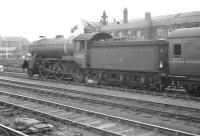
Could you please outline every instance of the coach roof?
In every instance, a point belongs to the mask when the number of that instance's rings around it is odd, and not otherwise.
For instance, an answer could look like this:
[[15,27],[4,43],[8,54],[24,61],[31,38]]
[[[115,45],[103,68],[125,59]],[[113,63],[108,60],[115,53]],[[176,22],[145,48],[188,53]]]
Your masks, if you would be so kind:
[[196,37],[200,37],[200,27],[195,27],[193,28],[187,28],[177,29],[169,34],[168,38],[170,39],[177,38],[185,38]]

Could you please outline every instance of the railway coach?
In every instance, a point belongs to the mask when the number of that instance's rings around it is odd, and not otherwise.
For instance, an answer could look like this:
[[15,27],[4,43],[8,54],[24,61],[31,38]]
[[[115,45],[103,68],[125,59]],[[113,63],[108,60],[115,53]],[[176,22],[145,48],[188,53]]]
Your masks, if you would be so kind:
[[168,38],[170,44],[169,45],[169,78],[177,87],[181,85],[185,88],[188,92],[196,94],[200,94],[200,27],[195,27],[197,28],[186,28],[178,29],[171,33]]

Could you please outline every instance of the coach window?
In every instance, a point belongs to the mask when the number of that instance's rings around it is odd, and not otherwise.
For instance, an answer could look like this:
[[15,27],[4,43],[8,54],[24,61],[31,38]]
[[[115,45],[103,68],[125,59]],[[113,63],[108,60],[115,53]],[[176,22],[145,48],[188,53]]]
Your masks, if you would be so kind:
[[173,53],[174,58],[181,58],[181,44],[174,44],[174,55]]

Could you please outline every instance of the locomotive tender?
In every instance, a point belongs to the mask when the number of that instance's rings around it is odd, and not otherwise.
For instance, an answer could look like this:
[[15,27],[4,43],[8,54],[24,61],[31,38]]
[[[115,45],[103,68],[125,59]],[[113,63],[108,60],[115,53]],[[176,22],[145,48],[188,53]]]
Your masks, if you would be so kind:
[[113,40],[110,34],[101,32],[97,33],[81,34],[73,39],[73,41],[60,37],[52,39],[43,39],[33,42],[30,46],[30,51],[32,55],[32,59],[28,63],[27,67],[29,77],[34,74],[38,74],[43,78],[49,78],[49,77],[61,80],[67,77],[72,79],[77,82],[87,82],[92,81],[96,83],[104,83],[115,84],[125,86],[136,86],[154,88],[162,87],[171,85],[178,87],[183,87],[190,92],[199,93],[200,87],[200,28],[186,28],[182,29],[178,29],[171,33],[168,38],[168,41],[164,40],[131,41]]

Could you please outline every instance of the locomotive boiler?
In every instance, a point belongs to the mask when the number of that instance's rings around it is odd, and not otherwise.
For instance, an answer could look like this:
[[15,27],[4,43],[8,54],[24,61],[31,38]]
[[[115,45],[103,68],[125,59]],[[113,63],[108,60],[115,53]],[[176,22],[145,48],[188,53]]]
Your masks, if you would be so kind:
[[70,37],[68,39],[61,37],[63,36],[56,36],[56,38],[49,39],[45,38],[34,42],[30,45],[30,54],[31,52],[32,56],[37,55],[37,57],[46,58],[53,58],[62,59],[63,56],[69,56],[73,55],[73,48]]

